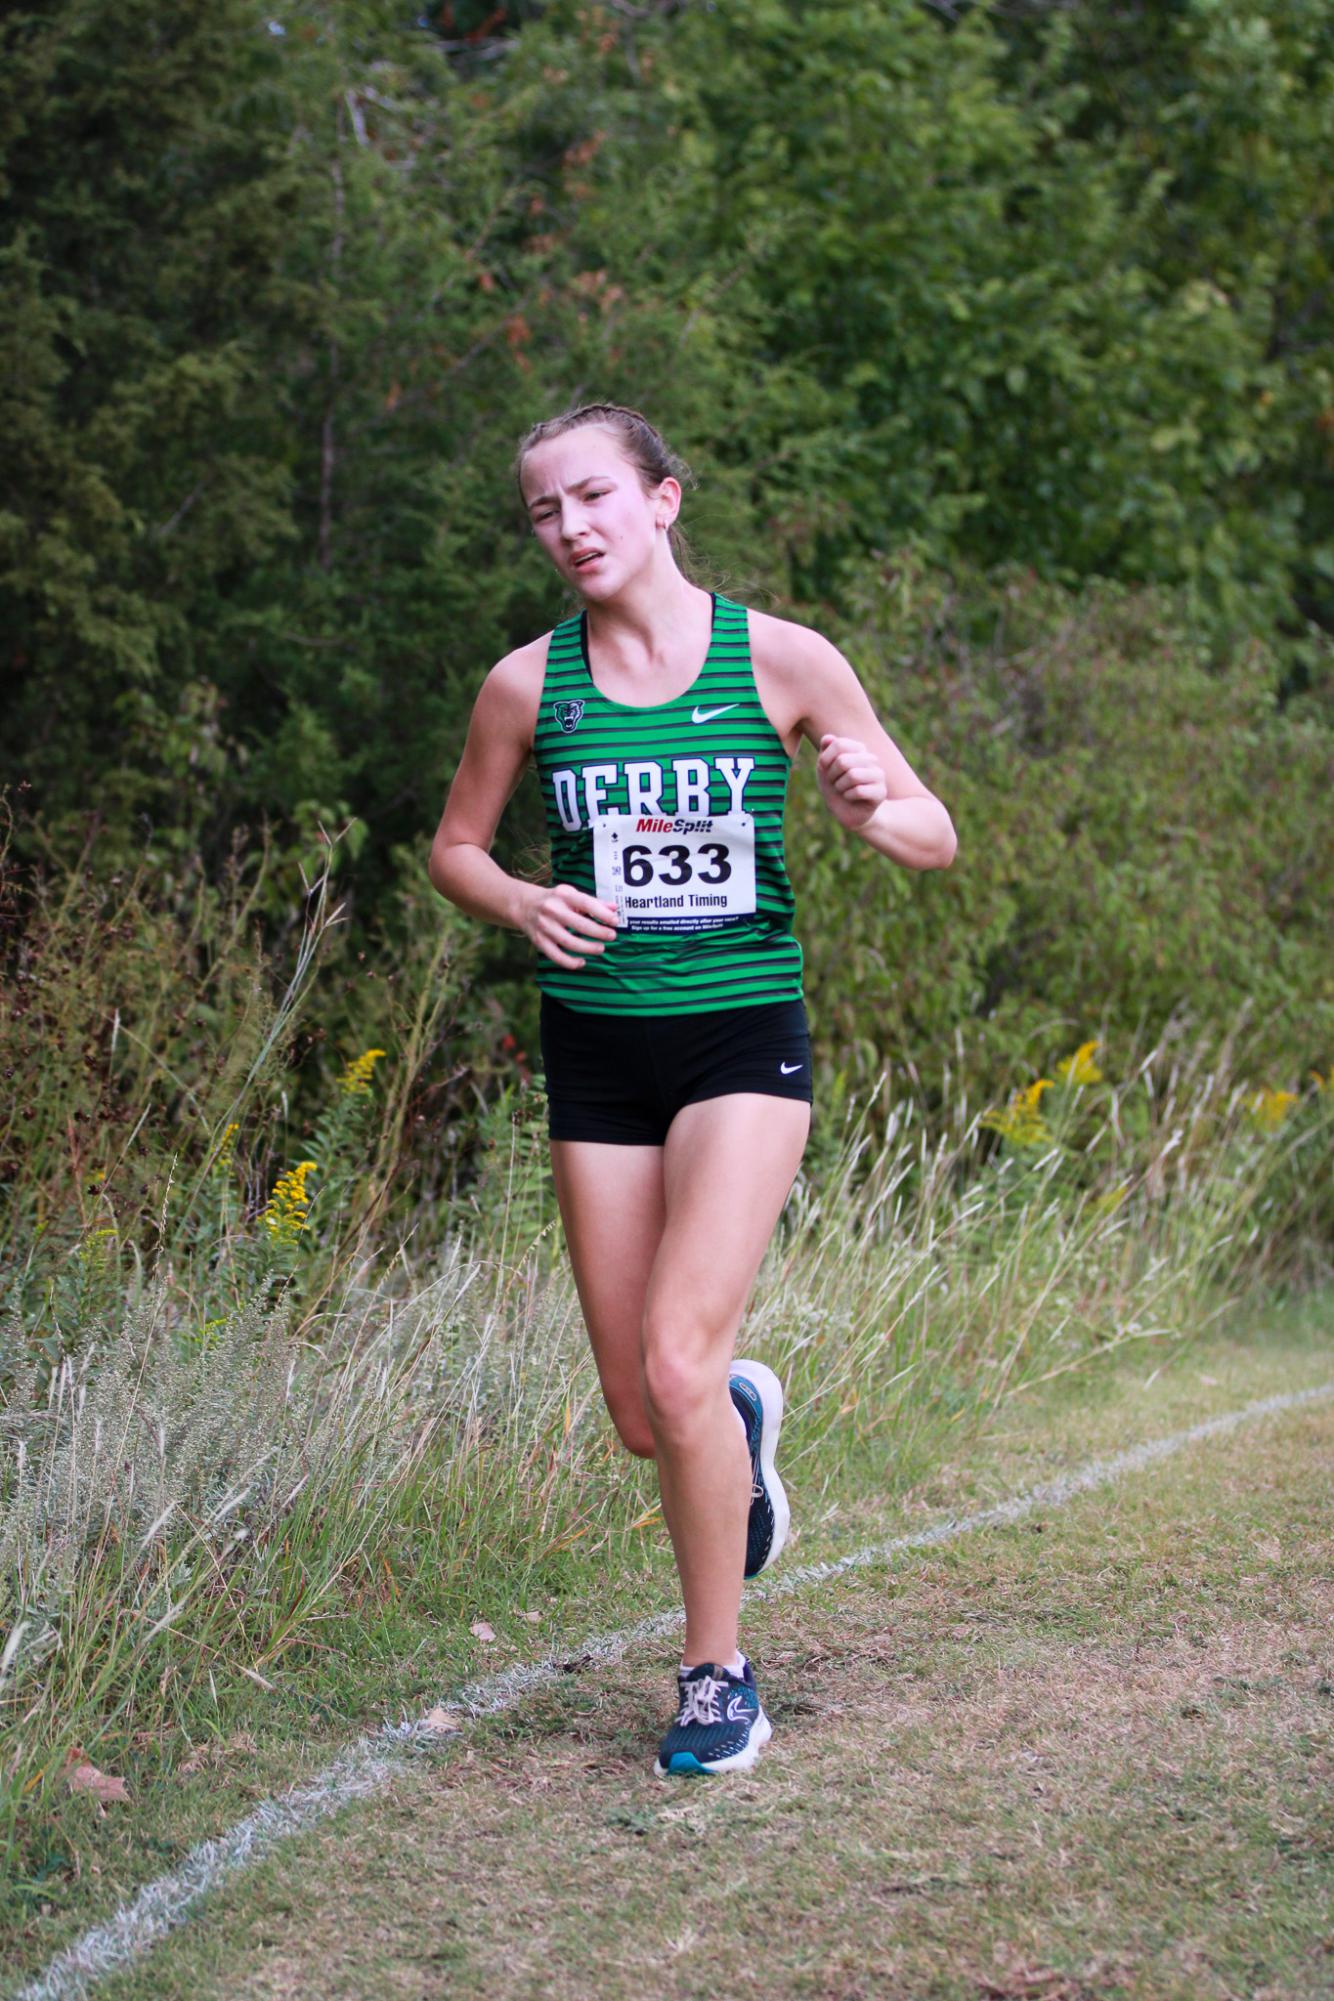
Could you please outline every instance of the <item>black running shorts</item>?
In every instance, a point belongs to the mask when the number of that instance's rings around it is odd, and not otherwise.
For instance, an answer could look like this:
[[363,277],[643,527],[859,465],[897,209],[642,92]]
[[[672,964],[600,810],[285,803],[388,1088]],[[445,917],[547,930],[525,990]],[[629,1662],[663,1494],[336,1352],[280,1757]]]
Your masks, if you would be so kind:
[[548,1099],[548,1129],[552,1139],[662,1146],[674,1115],[685,1105],[737,1092],[758,1093],[812,1103],[811,1049],[804,1002],[789,1000],[679,1015],[623,1016],[577,1011],[545,992],[541,999],[540,1036]]

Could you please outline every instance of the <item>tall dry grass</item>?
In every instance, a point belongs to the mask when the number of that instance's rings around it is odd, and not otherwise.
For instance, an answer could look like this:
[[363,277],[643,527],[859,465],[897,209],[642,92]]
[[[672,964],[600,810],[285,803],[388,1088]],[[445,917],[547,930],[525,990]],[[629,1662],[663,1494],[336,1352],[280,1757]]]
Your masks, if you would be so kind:
[[[526,1093],[479,1198],[459,1207],[441,1240],[365,1249],[311,1302],[266,1284],[186,1337],[172,1272],[154,1269],[99,1308],[74,1352],[49,1371],[13,1316],[5,1331],[14,1365],[1,1422],[0,1824],[14,1849],[24,1820],[56,1802],[70,1746],[119,1755],[132,1731],[206,1733],[244,1674],[270,1680],[279,1666],[318,1681],[323,1650],[354,1660],[376,1618],[465,1632],[480,1603],[587,1586],[594,1557],[609,1589],[660,1561],[666,1548],[651,1465],[626,1459],[608,1425],[549,1203],[538,1093]],[[1255,1116],[1254,1093],[1202,1050],[1157,1046],[1121,1080],[1053,1085],[1042,1136],[1011,1145],[979,1109],[957,1104],[944,1131],[928,1134],[912,1101],[854,1106],[798,1180],[762,1272],[743,1337],[788,1383],[787,1475],[814,1493],[833,1486],[869,1448],[892,1470],[942,1418],[978,1425],[1007,1398],[1126,1344],[1185,1340],[1259,1274],[1264,1207],[1284,1174],[1318,1162],[1329,1135],[1326,1097],[1272,1129]]]

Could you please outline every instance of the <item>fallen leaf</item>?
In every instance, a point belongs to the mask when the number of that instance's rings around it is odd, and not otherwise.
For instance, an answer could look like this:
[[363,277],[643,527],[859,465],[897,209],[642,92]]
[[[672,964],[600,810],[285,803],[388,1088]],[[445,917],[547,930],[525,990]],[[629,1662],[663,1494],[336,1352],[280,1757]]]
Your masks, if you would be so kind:
[[495,1640],[496,1636],[494,1631],[490,1624],[483,1620],[473,1622],[470,1629],[472,1633],[484,1642],[491,1642]]
[[85,1751],[81,1745],[75,1745],[68,1752],[65,1775],[71,1790],[88,1790],[98,1799],[100,1812],[108,1801],[130,1802],[125,1780],[118,1776],[105,1774],[87,1760]]
[[432,1731],[442,1733],[457,1732],[462,1730],[463,1724],[458,1715],[437,1704],[423,1719],[423,1726]]
[[542,1617],[542,1613],[538,1610],[529,1610],[520,1615],[531,1623],[539,1623]]

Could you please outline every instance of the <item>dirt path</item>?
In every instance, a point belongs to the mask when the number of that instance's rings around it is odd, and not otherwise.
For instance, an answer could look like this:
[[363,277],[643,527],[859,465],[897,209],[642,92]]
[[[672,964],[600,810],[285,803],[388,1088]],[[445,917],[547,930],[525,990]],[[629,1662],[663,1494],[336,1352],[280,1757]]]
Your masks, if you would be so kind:
[[[1269,1419],[1053,1511],[748,1611],[745,1637],[776,1732],[754,1773],[721,1780],[655,1781],[649,1766],[670,1704],[674,1648],[658,1644],[609,1669],[574,1677],[413,1763],[383,1796],[300,1840],[211,1900],[196,1922],[97,1991],[114,2001],[475,1996],[612,2001],[625,1997],[828,1997],[828,2001],[1169,2001],[1295,2001],[1334,1996],[1334,1406],[1324,1404]],[[995,1482],[998,1463],[962,1482],[976,1494]],[[1030,1479],[1052,1445],[1024,1444]],[[1105,1410],[1084,1428],[1091,1440],[1116,1417]]]

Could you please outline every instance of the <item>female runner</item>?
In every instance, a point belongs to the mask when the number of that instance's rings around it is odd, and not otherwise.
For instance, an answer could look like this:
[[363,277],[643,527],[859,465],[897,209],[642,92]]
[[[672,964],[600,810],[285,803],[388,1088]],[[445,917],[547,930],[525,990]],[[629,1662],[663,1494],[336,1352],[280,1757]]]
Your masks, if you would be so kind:
[[[536,950],[554,1182],[578,1291],[609,1413],[627,1450],[656,1460],[662,1503],[682,1584],[686,1626],[676,1717],[657,1750],[657,1774],[750,1768],[772,1731],[737,1636],[741,1584],[776,1558],[788,1530],[788,1505],[773,1463],[783,1392],[770,1368],[731,1357],[748,1295],[803,1153],[811,1117],[811,1060],[782,836],[787,773],[802,736],[816,743],[819,791],[836,821],[890,859],[915,870],[948,866],[957,846],[950,817],[884,731],[850,663],[820,634],[697,588],[678,567],[675,529],[685,469],[638,411],[595,403],[538,424],[522,442],[515,467],[531,529],[583,611],[498,661],[484,680],[432,850],[429,875],[438,892],[470,914],[525,931]],[[548,885],[511,877],[489,855],[497,824],[531,757],[536,760],[553,859]]]

